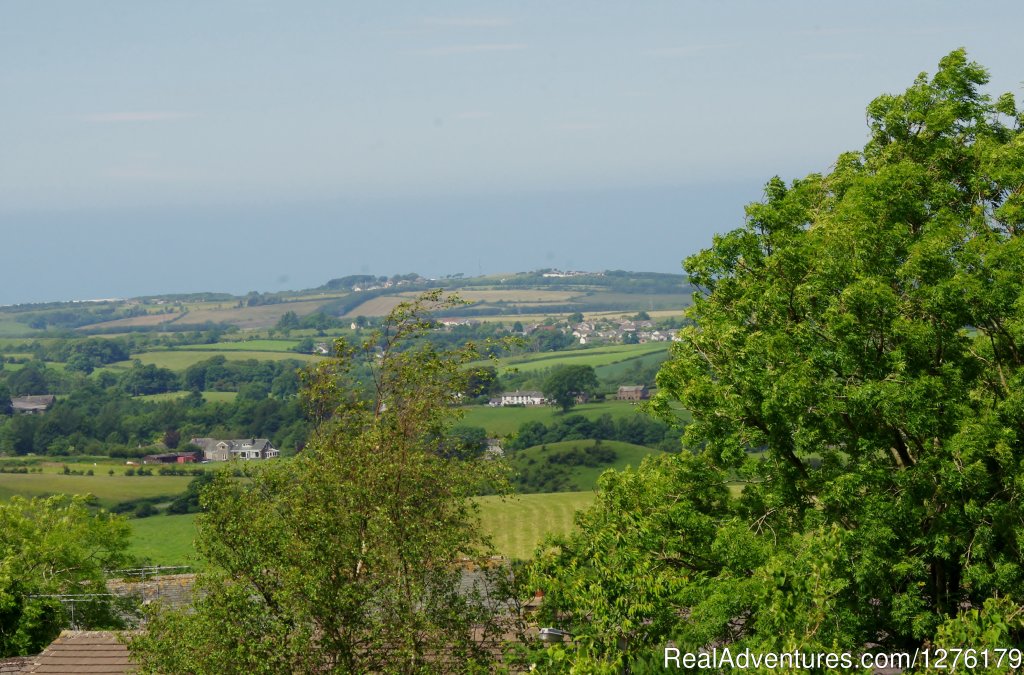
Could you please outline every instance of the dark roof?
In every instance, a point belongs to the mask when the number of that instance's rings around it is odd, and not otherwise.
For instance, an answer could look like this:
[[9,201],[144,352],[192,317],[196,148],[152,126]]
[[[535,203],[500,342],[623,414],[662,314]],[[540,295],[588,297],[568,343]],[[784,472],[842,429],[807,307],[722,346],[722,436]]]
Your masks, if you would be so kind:
[[116,633],[105,631],[64,631],[42,653],[32,659],[32,665],[23,672],[28,673],[36,673],[78,675],[118,675],[137,671],[136,665],[131,660],[127,646],[120,642]]

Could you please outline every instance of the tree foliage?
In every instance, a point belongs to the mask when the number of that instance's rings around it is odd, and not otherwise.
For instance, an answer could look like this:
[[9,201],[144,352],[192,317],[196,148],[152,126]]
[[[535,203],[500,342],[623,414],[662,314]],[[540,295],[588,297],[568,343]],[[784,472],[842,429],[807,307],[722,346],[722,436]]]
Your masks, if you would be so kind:
[[[1010,94],[994,100],[979,91],[988,74],[959,50],[943,58],[934,77],[921,76],[902,94],[880,96],[867,107],[871,137],[863,151],[842,154],[829,174],[767,183],[764,202],[748,206],[745,224],[684,263],[692,283],[701,290],[687,315],[695,324],[684,329],[658,379],[657,410],[679,401],[693,416],[683,443],[700,454],[677,464],[649,464],[634,478],[607,479],[600,506],[583,520],[584,532],[536,567],[542,586],[568,589],[550,609],[575,618],[568,628],[584,636],[594,663],[617,659],[609,645],[616,632],[648,644],[671,637],[691,651],[722,640],[764,649],[918,645],[947,620],[998,595],[1024,599],[1021,541],[1024,507],[1024,122]],[[603,563],[612,542],[628,541],[631,559],[612,568]],[[741,498],[712,500],[731,478],[744,485]],[[605,624],[595,619],[614,611],[621,619]],[[663,621],[666,604],[674,608],[676,621]]]
[[78,625],[94,629],[123,627],[123,619],[116,606],[101,595],[107,594],[105,570],[125,567],[128,557],[126,553],[130,532],[126,520],[108,513],[91,511],[84,497],[58,497],[26,499],[17,496],[0,505],[0,656],[37,654],[69,624],[68,609],[56,595],[81,595],[98,596],[75,604],[75,620]]
[[597,377],[592,366],[582,365],[568,365],[555,368],[546,379],[543,385],[543,392],[546,397],[562,408],[563,412],[568,410],[575,405],[579,396],[588,395],[594,392],[598,385]]
[[[203,493],[197,547],[212,567],[201,579],[203,591],[192,612],[155,614],[146,634],[131,644],[147,671],[204,673],[377,672],[422,673],[472,669],[472,664],[489,661],[503,615],[482,586],[466,582],[460,559],[482,564],[490,550],[479,529],[474,494],[503,482],[500,463],[463,450],[464,441],[449,435],[458,395],[464,390],[469,371],[462,366],[477,357],[472,347],[453,352],[436,352],[429,342],[415,342],[431,325],[427,312],[453,304],[437,292],[395,308],[382,329],[357,347],[337,340],[336,358],[322,363],[309,374],[303,396],[319,425],[305,451],[293,459],[257,468],[246,484],[221,474]],[[365,366],[373,372],[370,396],[350,378]]]

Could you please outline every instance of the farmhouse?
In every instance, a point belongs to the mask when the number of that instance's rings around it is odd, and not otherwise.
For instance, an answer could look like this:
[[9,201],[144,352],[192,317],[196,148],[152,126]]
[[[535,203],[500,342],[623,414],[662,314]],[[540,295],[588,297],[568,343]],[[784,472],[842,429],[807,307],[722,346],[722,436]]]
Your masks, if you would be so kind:
[[11,407],[14,413],[31,414],[40,414],[45,412],[53,406],[55,399],[55,395],[29,395],[31,396],[11,397]]
[[272,444],[269,439],[258,438],[221,440],[203,437],[205,438],[192,438],[189,442],[202,449],[204,457],[207,461],[226,461],[238,459],[245,460],[264,460],[278,457],[280,453]]
[[192,452],[187,452],[177,453],[174,452],[170,453],[163,453],[147,455],[142,458],[142,464],[178,464],[193,463],[199,460],[201,454]]
[[637,401],[646,400],[650,397],[649,391],[645,385],[629,385],[625,386],[619,386],[616,397],[619,400]]
[[503,393],[497,401],[497,405],[501,406],[516,405],[542,405],[546,403],[542,393],[538,391],[520,391],[516,391]]

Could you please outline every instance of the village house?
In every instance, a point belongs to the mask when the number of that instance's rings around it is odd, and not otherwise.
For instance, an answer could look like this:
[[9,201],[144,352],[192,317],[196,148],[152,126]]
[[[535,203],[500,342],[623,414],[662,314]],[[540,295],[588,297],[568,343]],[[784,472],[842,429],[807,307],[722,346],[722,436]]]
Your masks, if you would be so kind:
[[259,438],[217,440],[219,439],[205,438],[192,438],[189,442],[202,449],[205,461],[253,460],[264,460],[278,457],[280,453],[272,444],[269,439]]
[[634,401],[647,400],[650,396],[649,391],[645,385],[625,385],[619,387],[617,392],[616,399],[621,400]]
[[489,404],[493,406],[526,405],[544,405],[546,401],[542,393],[538,391],[518,391],[508,392],[501,394],[500,398],[492,399]]
[[14,413],[27,414],[40,414],[46,412],[53,406],[55,399],[55,395],[29,395],[31,396],[11,397],[11,408]]

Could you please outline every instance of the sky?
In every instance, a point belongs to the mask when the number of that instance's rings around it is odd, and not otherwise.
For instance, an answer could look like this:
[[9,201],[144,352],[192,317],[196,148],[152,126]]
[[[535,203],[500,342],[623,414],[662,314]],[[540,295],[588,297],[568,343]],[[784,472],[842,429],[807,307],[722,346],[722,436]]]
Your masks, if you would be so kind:
[[0,10],[0,304],[205,291],[245,292],[308,288],[347,274],[485,274],[545,268],[682,272],[681,260],[710,244],[713,234],[741,226],[744,204],[761,198],[763,184],[775,174],[787,179],[827,170],[840,152],[861,148],[867,138],[864,108],[878,94],[899,92],[958,46],[991,71],[990,94],[1010,91],[1023,100],[1024,54],[1019,35],[1024,2],[928,0],[864,1],[483,2],[191,1],[7,1]]

